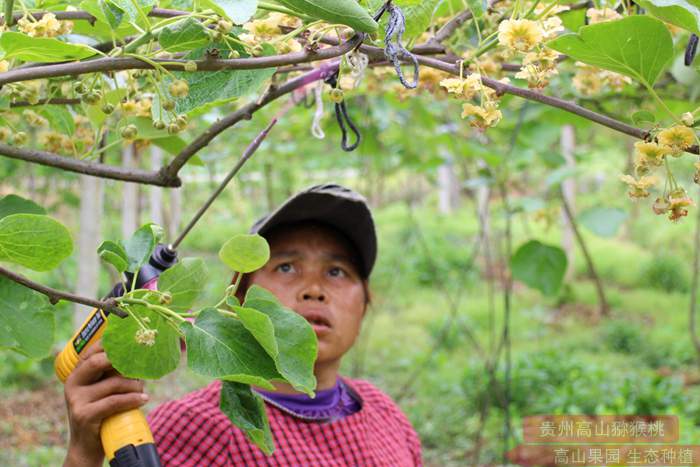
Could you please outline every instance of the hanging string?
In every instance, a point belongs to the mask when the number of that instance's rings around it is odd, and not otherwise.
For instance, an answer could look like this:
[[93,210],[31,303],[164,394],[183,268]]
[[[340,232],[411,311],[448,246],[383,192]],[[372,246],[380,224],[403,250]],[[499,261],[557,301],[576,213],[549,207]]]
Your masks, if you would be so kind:
[[365,54],[361,53],[357,50],[353,50],[345,56],[348,64],[350,68],[350,75],[353,79],[353,87],[355,88],[359,86],[360,82],[364,76],[369,63],[369,57]]
[[685,51],[684,60],[684,64],[687,66],[691,66],[697,51],[698,41],[698,35],[694,34],[691,34]]
[[323,82],[318,81],[313,90],[315,98],[316,107],[311,127],[311,132],[314,137],[318,139],[325,139],[325,134],[320,124],[323,117],[324,109],[322,96],[323,86]]
[[[414,89],[417,87],[419,79],[419,65],[416,57],[403,46],[402,39],[406,25],[404,15],[400,8],[388,2],[385,6],[390,15],[385,31],[385,48],[384,52],[386,57],[393,65],[400,81],[407,89]],[[408,59],[412,62],[414,70],[414,79],[413,83],[408,83],[405,78],[401,66],[401,59]]]
[[[359,145],[361,141],[361,135],[358,129],[352,121],[347,112],[345,100],[335,103],[335,115],[341,131],[341,147],[345,152],[350,152],[356,149]],[[337,72],[326,78],[325,82],[335,89],[338,89],[338,72]],[[355,137],[355,142],[352,144],[348,144],[348,127]]]

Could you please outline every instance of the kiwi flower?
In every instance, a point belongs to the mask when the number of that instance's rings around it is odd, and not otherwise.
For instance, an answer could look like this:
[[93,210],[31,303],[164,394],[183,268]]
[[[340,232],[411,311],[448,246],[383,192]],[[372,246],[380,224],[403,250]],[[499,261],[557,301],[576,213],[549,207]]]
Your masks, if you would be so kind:
[[614,20],[619,19],[622,17],[618,12],[612,9],[608,8],[597,9],[593,8],[589,8],[586,12],[586,16],[587,16],[589,20],[589,24],[593,24],[605,22]]
[[542,42],[544,36],[544,32],[539,24],[535,21],[524,19],[518,20],[507,20],[500,22],[498,30],[498,38],[500,45],[504,46],[510,49],[522,52],[527,52]]
[[498,123],[502,117],[502,113],[498,108],[498,104],[493,101],[486,101],[480,107],[466,102],[463,106],[462,118],[470,118],[469,124],[474,127],[485,129]]
[[657,178],[654,176],[643,176],[638,179],[636,179],[630,175],[620,175],[620,180],[629,185],[630,190],[627,194],[633,199],[638,199],[648,197],[649,193],[647,189],[657,183]]
[[662,130],[657,136],[658,144],[669,147],[671,154],[677,157],[681,155],[682,152],[692,146],[695,141],[695,132],[690,128],[685,126],[677,125],[676,126]]
[[669,214],[669,219],[673,221],[677,221],[682,217],[687,216],[688,212],[687,207],[694,205],[693,201],[687,194],[684,188],[678,188],[669,194],[666,200],[668,204],[667,210]]
[[647,164],[655,166],[659,166],[663,163],[664,157],[671,153],[671,149],[667,146],[661,145],[654,142],[647,142],[639,141],[634,144],[636,154]]
[[470,99],[478,95],[484,88],[481,81],[481,75],[477,73],[473,73],[464,78],[447,78],[440,81],[440,85],[446,89],[450,93],[456,94],[458,96],[466,99]]

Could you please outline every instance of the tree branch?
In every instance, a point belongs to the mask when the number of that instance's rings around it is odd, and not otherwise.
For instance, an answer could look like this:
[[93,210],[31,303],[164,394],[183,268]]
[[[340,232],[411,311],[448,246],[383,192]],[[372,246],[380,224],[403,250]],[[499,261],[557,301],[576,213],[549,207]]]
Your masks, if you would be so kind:
[[87,162],[83,160],[62,156],[53,153],[32,149],[20,148],[0,143],[0,155],[15,159],[26,161],[82,174],[117,180],[167,187],[177,187],[182,184],[177,174],[164,180],[159,172],[153,172],[136,169],[126,169],[105,164]]
[[272,88],[257,101],[252,102],[242,107],[215,123],[180,152],[169,165],[162,168],[160,172],[163,180],[167,180],[176,175],[192,156],[205,147],[217,136],[225,130],[242,120],[248,120],[252,118],[252,114],[274,100],[286,94],[290,93],[311,83],[328,77],[338,69],[339,61],[325,63],[311,72],[290,80],[278,87]]
[[[96,19],[93,15],[86,11],[39,11],[30,13],[33,18],[39,20],[45,15],[50,13],[54,14],[57,20],[84,20],[94,24]],[[192,13],[187,11],[158,8],[153,8],[148,14],[149,17],[169,18],[174,17],[188,15]],[[12,14],[13,22],[15,22],[25,16],[23,12]],[[0,24],[4,23],[4,19],[7,13],[0,18]]]
[[[359,44],[364,35],[354,37],[341,45],[315,50],[308,50],[280,55],[249,58],[227,59],[207,59],[194,61],[197,65],[197,72],[216,71],[220,70],[261,69],[330,59],[347,53]],[[0,86],[10,83],[22,81],[61,76],[78,75],[88,73],[126,70],[135,69],[154,69],[151,64],[136,58],[126,57],[107,57],[81,62],[73,62],[26,68],[14,69],[0,74]],[[182,71],[189,61],[180,59],[151,59],[168,70]]]
[[77,98],[54,98],[48,99],[41,99],[35,103],[33,103],[26,101],[17,101],[10,104],[10,107],[25,107],[30,106],[53,105],[73,105],[78,104],[82,101]]
[[98,308],[108,313],[113,313],[121,317],[127,316],[126,313],[118,308],[116,300],[112,298],[104,300],[97,300],[79,296],[71,293],[58,290],[35,282],[22,275],[13,272],[5,268],[0,266],[0,275],[4,276],[17,283],[41,293],[47,296],[51,304],[54,305],[61,299],[93,307]]
[[[496,91],[498,95],[509,94],[564,110],[614,130],[642,140],[647,140],[650,136],[648,131],[627,124],[623,122],[587,109],[573,102],[547,95],[528,89],[521,88],[486,77],[482,77],[483,84]],[[434,68],[460,77],[460,67],[456,64],[446,62],[430,57],[416,56],[419,64]],[[385,57],[381,48],[361,44],[360,50],[373,58],[381,60]],[[685,151],[694,154],[700,154],[700,150],[697,145],[689,148]],[[465,75],[471,74],[467,69],[463,71]]]

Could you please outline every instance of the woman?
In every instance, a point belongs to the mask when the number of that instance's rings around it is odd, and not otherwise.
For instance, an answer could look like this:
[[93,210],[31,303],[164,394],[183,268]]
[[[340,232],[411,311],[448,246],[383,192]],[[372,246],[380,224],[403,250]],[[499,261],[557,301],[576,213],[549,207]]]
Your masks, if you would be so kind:
[[[256,223],[251,230],[268,239],[272,256],[263,268],[242,278],[238,293],[241,298],[252,283],[272,291],[281,303],[305,317],[311,324],[318,338],[319,350],[314,370],[318,385],[315,400],[296,392],[287,384],[275,383],[275,391],[256,390],[265,401],[276,450],[270,457],[250,443],[218,408],[221,383],[216,382],[179,400],[166,403],[156,408],[148,417],[163,465],[177,466],[246,465],[383,465],[402,466],[421,465],[420,442],[410,423],[390,398],[366,381],[343,379],[338,374],[341,360],[355,342],[369,301],[368,279],[376,257],[376,238],[372,217],[364,199],[359,194],[337,185],[318,185],[293,196],[274,212]],[[115,375],[93,384],[111,366],[98,347],[81,362],[65,384],[71,429],[71,439],[65,465],[101,465],[102,453],[99,442],[99,422],[108,415],[144,404],[142,383]]]

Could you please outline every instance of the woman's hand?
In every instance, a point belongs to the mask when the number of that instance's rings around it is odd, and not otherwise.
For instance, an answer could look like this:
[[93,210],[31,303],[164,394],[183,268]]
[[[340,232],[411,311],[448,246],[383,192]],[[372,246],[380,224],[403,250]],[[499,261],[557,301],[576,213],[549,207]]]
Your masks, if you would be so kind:
[[101,466],[104,458],[104,454],[100,439],[100,426],[103,420],[111,415],[139,407],[149,399],[143,392],[143,381],[125,378],[116,372],[109,361],[99,341],[80,355],[80,359],[76,367],[66,380],[64,388],[70,427],[70,441],[64,466],[79,467]]

